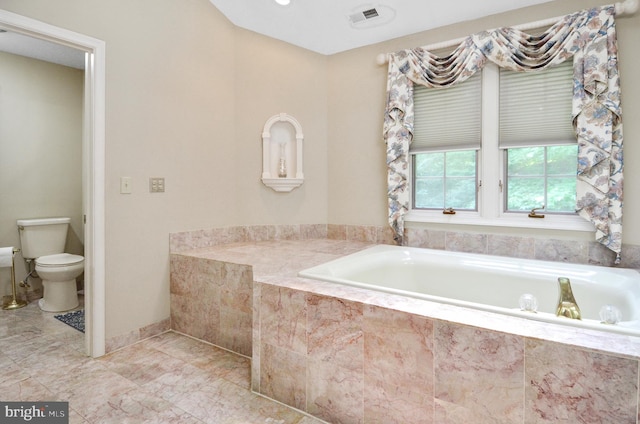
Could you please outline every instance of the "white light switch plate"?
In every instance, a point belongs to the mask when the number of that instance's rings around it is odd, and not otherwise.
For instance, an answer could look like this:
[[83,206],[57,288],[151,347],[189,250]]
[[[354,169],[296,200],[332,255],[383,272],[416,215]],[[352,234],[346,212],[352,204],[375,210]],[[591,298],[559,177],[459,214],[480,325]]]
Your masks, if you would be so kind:
[[130,177],[120,177],[120,193],[123,194],[131,194],[132,192],[132,178]]

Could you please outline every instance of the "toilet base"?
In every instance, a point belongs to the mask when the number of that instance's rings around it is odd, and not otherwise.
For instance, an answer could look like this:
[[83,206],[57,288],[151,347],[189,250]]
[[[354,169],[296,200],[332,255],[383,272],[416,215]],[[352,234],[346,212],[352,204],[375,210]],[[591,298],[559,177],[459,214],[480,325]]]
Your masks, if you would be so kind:
[[58,281],[53,282],[46,280],[42,281],[43,285],[44,295],[38,302],[40,309],[47,312],[61,312],[71,310],[79,306],[76,283],[75,279],[60,282]]

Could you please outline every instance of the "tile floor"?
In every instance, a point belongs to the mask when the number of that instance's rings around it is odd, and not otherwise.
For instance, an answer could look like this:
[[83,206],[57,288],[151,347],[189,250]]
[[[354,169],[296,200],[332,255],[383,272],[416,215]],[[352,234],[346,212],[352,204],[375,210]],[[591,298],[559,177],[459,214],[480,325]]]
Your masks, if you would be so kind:
[[12,311],[0,310],[0,401],[69,401],[70,423],[204,423],[227,424],[279,423],[317,424],[322,422],[250,392],[250,360],[180,334],[170,332],[149,339],[97,359],[88,358],[84,353],[84,335],[52,317],[56,314],[42,312],[35,301],[24,308]]

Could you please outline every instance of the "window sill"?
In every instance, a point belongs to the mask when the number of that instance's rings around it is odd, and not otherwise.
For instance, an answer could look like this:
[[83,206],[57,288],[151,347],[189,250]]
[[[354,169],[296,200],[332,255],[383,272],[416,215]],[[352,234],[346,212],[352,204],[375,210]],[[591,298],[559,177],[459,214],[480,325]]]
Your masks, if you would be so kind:
[[450,224],[457,225],[468,225],[501,227],[524,228],[556,230],[590,232],[595,232],[595,227],[591,223],[576,215],[554,215],[546,214],[544,218],[529,218],[526,213],[505,213],[498,217],[494,218],[482,218],[478,212],[458,212],[453,215],[443,214],[439,211],[410,210],[405,217],[405,222]]

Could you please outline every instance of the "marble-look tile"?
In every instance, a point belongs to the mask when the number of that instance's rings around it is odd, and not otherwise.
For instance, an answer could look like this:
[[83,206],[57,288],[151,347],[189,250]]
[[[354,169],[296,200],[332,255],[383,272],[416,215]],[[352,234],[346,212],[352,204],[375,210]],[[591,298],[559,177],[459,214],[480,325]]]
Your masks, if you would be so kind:
[[[214,283],[230,291],[238,291],[251,292],[253,288],[252,286],[253,282],[253,272],[251,266],[227,263],[224,263],[222,270],[222,275]],[[251,308],[251,302],[245,301],[240,309],[247,311]]]
[[392,229],[388,226],[381,227],[377,227],[377,243],[379,244],[396,245],[396,241],[394,239],[395,234]]
[[224,307],[220,307],[220,321],[217,338],[209,340],[205,338],[204,340],[243,355],[250,356],[252,349],[252,314],[229,308]]
[[139,389],[139,386],[133,382],[115,373],[104,370],[96,370],[90,379],[89,378],[75,379],[67,382],[62,386],[58,387],[58,395],[61,399],[69,401],[69,406],[75,410],[89,421],[97,421],[100,416],[100,412],[105,410],[114,397],[126,392]]
[[145,383],[140,386],[145,390],[175,404],[179,399],[188,398],[191,393],[206,390],[213,384],[221,378],[214,373],[205,372],[200,368],[185,362],[180,367],[171,369],[156,378]]
[[433,325],[431,320],[379,307],[366,306],[364,312],[364,376],[365,380],[364,403],[364,421],[368,423],[380,423],[401,422],[405,424],[416,423],[433,423]]
[[114,423],[119,422],[140,422],[197,424],[202,422],[187,412],[167,401],[155,396],[151,393],[147,393],[137,388],[133,388],[123,392],[114,393],[104,401],[85,406],[80,412],[88,422]]
[[172,402],[183,410],[207,423],[249,423],[256,422],[295,423],[301,419],[300,414],[282,405],[253,394],[224,379],[209,381],[206,385],[188,393],[181,392],[173,397]]
[[488,235],[488,249],[487,253],[491,255],[521,258],[531,258],[534,256],[535,248],[534,249],[535,244],[534,239],[529,237],[521,237],[498,235]]
[[346,236],[347,240],[366,242],[371,243],[375,243],[377,240],[377,228],[373,226],[362,226],[346,225]]
[[[333,423],[355,424],[364,423],[363,399],[364,393],[364,382],[362,364],[362,360],[356,361],[348,368],[337,364],[332,361],[308,357],[307,362],[307,412],[328,422]],[[356,369],[355,364],[360,365],[360,369]]]
[[[10,380],[0,383],[1,400],[6,402],[35,401],[49,400],[54,401],[66,401],[66,399],[61,399],[52,391],[34,377],[25,377],[25,378],[15,381]],[[24,370],[24,376],[29,374]]]
[[434,357],[435,379],[435,424],[456,424],[462,422],[495,423],[506,424],[522,422],[523,417],[524,341],[521,337],[443,322],[435,322],[435,353]]
[[260,385],[259,392],[268,397],[301,410],[306,410],[306,372],[307,366],[306,355],[297,353],[265,343],[263,343],[261,354]]
[[196,273],[188,283],[189,287],[187,292],[197,295],[196,290],[207,285],[211,285],[220,287],[222,286],[227,275],[228,266],[225,262],[203,258],[196,258],[195,262],[190,265],[195,268]]
[[[219,345],[245,355],[251,355],[252,314],[253,278],[251,266],[230,263],[211,259],[194,257],[185,261],[178,259],[183,255],[171,255],[174,257],[171,263],[172,269],[171,319],[171,328],[205,341]],[[178,269],[183,269],[187,276],[178,277]]]
[[406,231],[407,235],[406,237],[408,246],[413,247],[426,248],[444,250],[445,248],[445,237],[446,233],[445,231],[431,230],[412,228],[407,228]]
[[240,386],[248,389],[250,377],[249,358],[221,349],[213,345],[201,342],[197,340],[174,333],[167,333],[146,341],[146,344],[156,350],[181,360],[200,369],[209,375],[227,379]]
[[156,323],[151,324],[144,327],[140,328],[140,338],[141,340],[161,334],[170,330],[170,324],[171,326],[170,318],[168,318],[163,320]]
[[328,233],[327,238],[334,240],[347,240],[347,232],[346,225],[328,224],[327,229]]
[[264,241],[273,240],[275,235],[275,230],[274,226],[268,225],[256,225],[247,227],[247,239],[251,241],[258,242]]
[[449,251],[486,254],[487,252],[487,235],[483,234],[460,232],[455,232],[447,231],[445,237],[445,248]]
[[307,299],[307,352],[309,357],[323,361],[329,362],[335,365],[362,371],[363,353],[363,307],[361,303],[351,302],[336,298],[308,294]]
[[534,259],[561,262],[566,262],[584,264],[588,262],[588,242],[571,240],[537,239],[535,239],[535,255]]
[[[25,308],[11,312],[0,310],[0,323],[17,325],[24,333],[0,336],[0,394],[3,401],[69,401],[69,423],[76,424],[100,423],[169,423],[184,424],[210,422],[225,424],[252,423],[302,423],[311,424],[320,422],[282,405],[252,394],[249,390],[250,359],[171,331],[149,338],[97,359],[87,357],[77,349],[67,330],[68,326],[39,309],[35,301]],[[201,409],[186,410],[192,403],[189,399],[197,399]],[[31,327],[40,329],[39,333],[23,331]],[[77,341],[82,341],[85,335],[76,331]],[[192,412],[203,414],[196,417]]]
[[300,227],[300,235],[302,240],[315,239],[326,239],[328,232],[326,224],[302,224]]
[[638,360],[612,357],[559,344],[550,343],[529,339],[526,343],[526,373],[525,402],[526,406],[525,423],[532,424],[565,422],[570,423],[589,422],[625,424],[635,424],[638,418]]
[[300,240],[300,229],[299,225],[276,225],[275,227],[275,231],[274,240]]
[[184,362],[162,352],[157,352],[143,344],[135,344],[125,350],[121,350],[114,352],[99,359],[107,369],[124,377],[140,385],[144,384],[155,379],[176,367],[180,367]]
[[[322,254],[328,258],[351,253],[355,242],[335,240],[305,240],[303,249],[300,242],[284,240],[278,242],[244,243],[209,249],[206,254],[211,259],[253,265],[254,290],[252,296],[262,299],[261,287],[272,284],[293,292],[306,293],[308,339],[306,375],[306,409],[331,422],[370,422],[382,417],[395,407],[411,409],[422,400],[411,397],[418,392],[406,391],[408,384],[392,394],[398,399],[405,398],[409,406],[392,405],[393,396],[389,396],[402,374],[403,366],[411,362],[401,355],[392,359],[402,359],[397,374],[388,378],[379,386],[370,387],[364,355],[368,354],[366,309],[368,304],[400,309],[408,314],[433,316],[435,323],[465,328],[464,325],[446,324],[449,320],[470,325],[489,322],[489,328],[499,331],[511,331],[515,318],[487,319],[491,314],[474,311],[462,312],[453,307],[401,299],[397,296],[369,293],[350,287],[339,287],[315,281],[295,278],[295,272]],[[515,371],[518,366],[523,367],[523,337],[466,327],[472,334],[453,332],[451,336],[436,338],[436,353],[443,346],[457,352],[459,368],[446,361],[449,351],[436,357],[435,361],[432,423],[482,422],[503,423],[524,421],[524,371]],[[300,403],[300,384],[297,380],[280,376],[280,367],[292,363],[299,370],[298,362],[289,359],[291,352],[301,362],[305,353],[303,349],[293,352],[291,346],[304,346],[303,342],[292,342],[291,329],[285,326],[284,347],[264,336],[260,306],[252,311],[258,322],[250,326],[252,333],[261,342],[258,349],[253,349],[255,380],[251,382],[254,389],[262,387],[259,374],[268,370],[275,378],[264,383],[273,393],[282,390],[278,397]],[[380,407],[380,411],[366,416],[367,400],[376,397],[383,400],[372,407]],[[577,333],[567,338],[570,343],[585,343],[587,336]],[[624,349],[635,362],[634,341],[628,340],[629,347]],[[584,346],[597,349],[603,344],[594,337]],[[528,335],[531,331],[527,323],[522,323],[526,330],[514,329],[517,334]],[[522,355],[519,363],[507,352],[518,352]],[[541,330],[533,336],[547,339],[540,323]],[[437,365],[444,356],[446,366],[441,370]],[[285,303],[282,309],[294,311],[295,307]],[[517,384],[510,378],[520,372],[520,378]],[[482,242],[482,238],[472,234],[471,241]],[[443,390],[437,378],[450,385]],[[264,364],[262,356],[267,350],[270,356]],[[509,238],[508,242],[517,244],[521,238]],[[456,339],[455,348],[446,343],[452,339]],[[505,347],[502,352],[495,344]],[[264,347],[273,342],[272,349]],[[233,306],[230,300],[224,307]],[[430,419],[428,412],[423,418]]]
[[198,263],[200,259],[190,256],[175,254],[170,254],[170,293],[183,295],[192,291],[194,283],[197,280],[199,272],[198,267]]
[[623,245],[621,256],[621,262],[620,266],[627,268],[640,269],[640,246],[628,245]]
[[170,297],[172,329],[180,332],[212,343],[219,339],[221,317],[220,316],[219,296],[216,292],[215,288],[209,287],[210,296],[206,299],[204,296],[195,298],[190,296],[172,294]]
[[262,298],[262,292],[263,284],[258,281],[254,282],[253,295],[253,312],[252,335],[252,351],[250,376],[251,380],[251,390],[257,393],[260,393],[260,384],[261,352],[262,342],[261,336],[262,318],[261,306]]
[[[588,242],[588,263],[592,265],[605,266],[614,266],[616,257],[616,254],[603,245],[599,243],[595,242]],[[624,245],[622,255],[624,257]]]
[[363,343],[363,304],[325,296],[307,295],[307,338],[308,342],[307,373],[307,412],[330,422],[363,423],[364,368]]
[[306,295],[301,291],[270,285],[262,285],[260,306],[261,316],[260,338],[265,342],[295,352],[306,355],[307,351],[307,312]]

